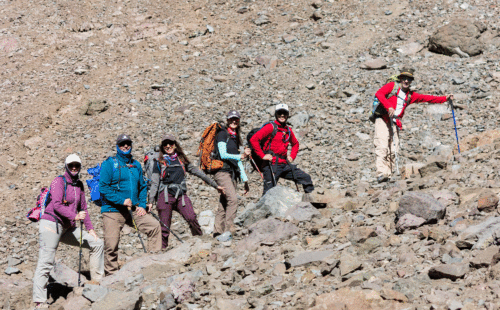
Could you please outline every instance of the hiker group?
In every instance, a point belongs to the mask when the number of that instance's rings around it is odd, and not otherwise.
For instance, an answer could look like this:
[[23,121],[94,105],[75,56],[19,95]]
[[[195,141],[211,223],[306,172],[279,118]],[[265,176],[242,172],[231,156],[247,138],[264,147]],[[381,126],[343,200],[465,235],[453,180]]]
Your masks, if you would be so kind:
[[[263,179],[263,194],[276,185],[280,178],[294,181],[297,187],[302,184],[304,193],[303,200],[310,201],[314,187],[311,176],[293,164],[299,151],[299,143],[292,129],[287,124],[290,112],[287,104],[278,104],[275,108],[275,120],[249,131],[245,147],[242,139],[241,114],[233,109],[227,115],[225,124],[213,123],[203,132],[199,147],[200,168],[196,167],[184,151],[178,138],[172,133],[165,133],[154,152],[147,153],[144,159],[144,167],[132,156],[133,140],[131,136],[122,133],[116,140],[116,155],[108,158],[98,167],[88,170],[95,177],[87,182],[91,190],[91,198],[101,209],[103,228],[103,240],[98,237],[94,230],[88,213],[83,184],[79,177],[82,165],[81,159],[75,153],[65,159],[65,173],[55,178],[50,187],[42,189],[36,206],[28,215],[31,220],[39,222],[40,249],[38,262],[34,277],[33,299],[36,309],[47,308],[47,286],[50,272],[54,266],[56,250],[60,242],[80,247],[80,263],[82,246],[90,250],[90,273],[92,281],[97,283],[105,276],[111,275],[119,269],[118,250],[120,234],[125,224],[137,230],[144,252],[159,252],[167,248],[170,233],[182,241],[170,228],[173,210],[177,211],[189,225],[192,235],[202,235],[203,232],[197,219],[193,204],[188,195],[186,173],[194,175],[218,191],[220,195],[218,208],[215,217],[214,237],[227,233],[231,234],[235,232],[234,222],[237,211],[238,200],[237,189],[238,183],[243,183],[245,196],[249,191],[249,185],[243,162],[248,159]],[[406,106],[418,102],[443,103],[454,98],[450,95],[440,97],[420,94],[410,91],[415,71],[406,68],[376,93],[371,119],[375,126],[375,144],[377,179],[380,183],[386,181],[393,175],[394,155],[398,151],[399,131],[402,127],[401,122]],[[146,248],[140,234],[148,236]]]
[[[236,230],[234,224],[238,206],[237,183],[243,183],[245,196],[249,191],[248,178],[245,171],[243,160],[250,158],[254,166],[262,174],[264,194],[282,178],[301,184],[306,194],[311,193],[314,189],[311,177],[292,163],[296,158],[300,145],[288,123],[289,111],[287,104],[279,104],[275,109],[276,120],[251,131],[247,138],[248,144],[240,155],[240,149],[243,145],[240,112],[233,110],[228,113],[225,124],[214,123],[204,131],[199,149],[200,169],[194,165],[183,150],[179,139],[172,133],[164,134],[155,151],[148,153],[144,160],[144,167],[132,156],[133,140],[131,136],[122,133],[116,140],[116,155],[108,158],[99,167],[88,169],[93,178],[87,181],[91,190],[91,200],[101,207],[103,227],[103,241],[98,237],[94,230],[88,213],[83,184],[79,178],[82,165],[81,158],[74,153],[66,158],[64,175],[56,177],[49,188],[43,188],[35,208],[27,215],[31,220],[39,222],[40,245],[38,262],[34,277],[33,299],[36,309],[47,308],[47,286],[50,272],[55,265],[55,253],[59,242],[80,247],[80,263],[82,247],[90,250],[90,268],[92,282],[97,283],[105,276],[111,275],[119,269],[118,250],[121,231],[126,224],[137,230],[144,252],[159,252],[167,248],[170,232],[180,239],[170,228],[173,210],[179,212],[189,225],[192,235],[203,235],[188,193],[186,173],[197,176],[220,193],[219,204],[215,217],[214,238],[224,233],[233,234]],[[147,249],[141,237],[141,233],[147,235]],[[152,211],[155,204],[158,216]],[[291,144],[291,154],[287,153]]]

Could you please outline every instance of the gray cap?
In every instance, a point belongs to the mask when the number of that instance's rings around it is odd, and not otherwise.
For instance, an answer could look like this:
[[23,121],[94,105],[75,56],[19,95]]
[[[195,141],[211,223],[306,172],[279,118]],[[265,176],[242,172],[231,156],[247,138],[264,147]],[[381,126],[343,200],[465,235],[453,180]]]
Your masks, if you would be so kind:
[[162,144],[163,142],[163,141],[168,140],[172,141],[177,142],[177,140],[174,134],[172,133],[169,133],[165,134],[162,138]]
[[125,141],[133,142],[132,141],[132,140],[130,136],[126,134],[121,134],[117,137],[116,142],[117,145]]
[[227,115],[227,119],[236,118],[240,119],[241,117],[239,112],[235,110],[231,110]]

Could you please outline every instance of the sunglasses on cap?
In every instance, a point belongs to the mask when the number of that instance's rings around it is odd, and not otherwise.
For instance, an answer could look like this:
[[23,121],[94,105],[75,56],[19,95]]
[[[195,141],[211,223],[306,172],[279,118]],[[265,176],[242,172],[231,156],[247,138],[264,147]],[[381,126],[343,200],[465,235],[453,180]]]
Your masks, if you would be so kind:
[[81,164],[79,163],[70,163],[69,165],[68,163],[68,167],[69,169],[73,169],[75,168],[79,169],[81,168]]
[[170,145],[175,145],[175,141],[170,140],[166,140],[162,142],[162,146],[164,147]]
[[130,141],[124,141],[122,142],[121,142],[117,145],[120,147],[127,146],[131,146],[132,144],[132,142]]

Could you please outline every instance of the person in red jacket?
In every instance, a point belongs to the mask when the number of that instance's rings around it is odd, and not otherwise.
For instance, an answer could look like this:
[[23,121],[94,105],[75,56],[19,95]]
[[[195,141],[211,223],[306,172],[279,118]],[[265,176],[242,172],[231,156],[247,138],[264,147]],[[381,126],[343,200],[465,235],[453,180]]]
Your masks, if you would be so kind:
[[414,103],[424,102],[433,103],[443,103],[450,99],[453,99],[453,95],[441,96],[423,95],[410,90],[411,83],[414,79],[414,69],[410,68],[403,68],[398,76],[399,83],[393,82],[389,82],[378,90],[375,95],[383,109],[378,109],[383,111],[382,114],[376,116],[375,121],[375,130],[374,141],[376,157],[377,180],[379,183],[388,181],[392,175],[392,168],[394,165],[394,154],[398,152],[399,144],[399,130],[403,128],[401,121],[407,106]]
[[[289,110],[287,104],[278,104],[275,109],[275,121],[264,126],[251,137],[250,143],[256,154],[267,163],[262,167],[262,171],[264,178],[264,187],[263,194],[276,185],[280,177],[300,184],[302,184],[306,195],[312,192],[314,188],[310,175],[306,173],[292,164],[297,156],[299,148],[299,143],[290,127],[285,124],[289,116]],[[291,152],[288,156],[288,147],[291,143]]]

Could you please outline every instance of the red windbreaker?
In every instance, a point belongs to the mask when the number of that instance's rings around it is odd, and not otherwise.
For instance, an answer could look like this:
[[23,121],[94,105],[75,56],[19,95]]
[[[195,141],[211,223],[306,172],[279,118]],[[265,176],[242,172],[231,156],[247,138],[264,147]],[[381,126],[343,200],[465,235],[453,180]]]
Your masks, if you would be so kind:
[[[281,157],[286,157],[289,144],[292,145],[290,157],[295,160],[299,149],[299,143],[290,127],[281,125],[277,120],[273,122],[278,126],[278,130],[271,144],[271,151]],[[267,141],[270,137],[273,131],[273,126],[270,122],[251,137],[250,143],[256,154],[262,159],[265,155],[263,150],[268,150],[268,146],[271,141]],[[278,160],[278,164],[286,164],[286,160],[279,158]],[[261,148],[261,141],[266,141],[263,148]],[[275,156],[272,163],[274,164],[276,160]]]
[[[387,111],[390,107],[396,110],[397,104],[397,95],[387,98],[387,96],[391,94],[395,82],[390,82],[382,87],[377,91],[375,95]],[[422,102],[437,103],[443,103],[447,100],[446,96],[441,96],[425,95],[414,92],[412,92],[411,98],[409,103],[404,105],[402,110],[400,114],[395,116],[401,119],[403,117],[406,107],[411,104],[416,103]],[[387,114],[383,118],[387,123],[389,120]]]

